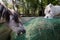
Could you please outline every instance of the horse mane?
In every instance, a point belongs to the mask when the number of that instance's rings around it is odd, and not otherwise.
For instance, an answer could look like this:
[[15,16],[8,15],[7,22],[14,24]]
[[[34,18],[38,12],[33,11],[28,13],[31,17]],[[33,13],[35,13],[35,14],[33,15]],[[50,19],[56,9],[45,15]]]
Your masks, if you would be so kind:
[[16,23],[19,23],[19,18],[17,13],[14,13],[13,17],[14,16],[13,18]]
[[3,12],[3,16],[8,23],[10,19],[10,17],[9,17],[11,12],[7,9],[5,8]]
[[13,14],[12,13],[10,10],[6,9],[5,10],[4,15],[6,16],[4,16],[7,22],[11,21],[10,20],[10,15],[14,15],[13,16],[13,20],[17,23],[19,23],[19,21],[18,14],[16,12]]
[[2,13],[5,7],[1,4],[0,5],[1,6],[0,13]]

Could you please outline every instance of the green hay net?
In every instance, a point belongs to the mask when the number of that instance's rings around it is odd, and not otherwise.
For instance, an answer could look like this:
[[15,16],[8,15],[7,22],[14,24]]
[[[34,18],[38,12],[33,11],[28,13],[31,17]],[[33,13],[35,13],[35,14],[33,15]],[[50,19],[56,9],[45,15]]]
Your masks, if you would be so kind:
[[13,40],[60,40],[60,19],[58,18],[59,19],[54,18],[56,19],[45,19],[41,17],[37,17],[35,18],[31,20],[30,20],[23,25],[25,25],[26,33],[27,34],[23,34],[19,36],[17,36],[17,38]]

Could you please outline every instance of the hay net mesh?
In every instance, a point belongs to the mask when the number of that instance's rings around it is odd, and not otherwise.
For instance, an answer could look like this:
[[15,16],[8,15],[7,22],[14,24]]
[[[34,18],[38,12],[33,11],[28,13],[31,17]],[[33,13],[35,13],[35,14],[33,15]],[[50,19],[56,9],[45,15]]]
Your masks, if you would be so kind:
[[59,19],[54,18],[56,19],[46,19],[38,17],[36,18],[35,18],[29,21],[24,24],[26,29],[26,33],[23,38],[23,36],[19,36],[22,38],[17,38],[18,40],[22,39],[20,40],[60,40],[60,19],[58,18]]

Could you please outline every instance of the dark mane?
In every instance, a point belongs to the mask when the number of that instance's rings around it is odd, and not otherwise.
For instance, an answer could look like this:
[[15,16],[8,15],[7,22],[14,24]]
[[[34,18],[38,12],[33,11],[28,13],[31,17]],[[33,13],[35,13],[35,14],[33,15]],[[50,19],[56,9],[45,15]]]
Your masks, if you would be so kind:
[[7,9],[5,7],[3,14],[3,16],[8,23],[10,19],[10,17],[9,17],[11,12]]
[[2,15],[2,13],[5,8],[1,3],[0,6],[0,19]]
[[1,8],[0,9],[0,13],[2,13],[5,7],[1,4],[0,3]]
[[8,23],[10,19],[10,15],[13,15],[13,19],[16,23],[20,23],[19,22],[18,16],[19,16],[17,12],[14,12],[14,16],[11,11],[12,10],[7,9],[9,8],[4,7],[4,5],[0,4],[1,8],[0,6],[0,19],[1,17],[5,18],[5,19]]
[[15,12],[13,16],[15,16],[13,18],[16,23],[20,23],[19,22],[18,14],[16,13]]
[[12,12],[10,10],[6,9],[4,9],[3,16],[8,23],[10,19],[10,15],[14,15],[13,16],[13,20],[17,23],[19,23],[18,15],[16,11],[14,14],[12,14]]

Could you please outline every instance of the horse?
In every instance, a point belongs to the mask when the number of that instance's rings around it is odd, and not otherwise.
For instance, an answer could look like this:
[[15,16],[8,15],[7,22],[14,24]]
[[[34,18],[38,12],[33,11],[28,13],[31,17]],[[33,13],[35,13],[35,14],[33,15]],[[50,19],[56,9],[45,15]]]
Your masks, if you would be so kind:
[[1,17],[7,21],[5,23],[8,27],[9,28],[13,31],[12,32],[16,33],[17,37],[18,36],[22,34],[26,33],[26,31],[23,24],[19,19],[18,13],[13,9],[10,9],[6,7],[0,3],[0,15],[1,13],[0,17]]
[[60,16],[60,6],[58,5],[54,5],[50,3],[51,4],[49,4],[45,7],[44,14],[45,12],[45,17],[44,18],[52,19],[53,18],[57,16]]
[[16,33],[18,36],[21,32],[23,35],[26,31],[23,24],[19,19],[19,18],[18,14],[14,11],[14,13],[12,9],[6,9],[3,14],[4,19],[5,17],[6,23],[12,31]]

